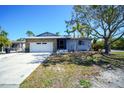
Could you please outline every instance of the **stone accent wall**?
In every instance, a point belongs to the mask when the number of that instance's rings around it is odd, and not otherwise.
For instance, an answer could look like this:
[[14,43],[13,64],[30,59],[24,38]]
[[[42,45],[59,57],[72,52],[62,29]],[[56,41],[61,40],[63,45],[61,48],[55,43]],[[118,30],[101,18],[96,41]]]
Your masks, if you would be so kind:
[[28,52],[31,52],[29,51],[30,49],[30,43],[33,42],[53,42],[53,52],[56,52],[57,50],[57,39],[26,39],[26,47]]

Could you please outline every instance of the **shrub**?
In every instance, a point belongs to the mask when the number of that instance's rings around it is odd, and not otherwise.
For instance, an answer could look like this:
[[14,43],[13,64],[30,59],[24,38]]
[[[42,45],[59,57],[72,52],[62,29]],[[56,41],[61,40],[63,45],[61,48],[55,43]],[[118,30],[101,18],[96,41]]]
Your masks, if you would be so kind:
[[104,47],[104,42],[103,41],[99,41],[94,44],[92,44],[92,49],[93,47],[94,51],[98,51],[103,49]]
[[84,87],[84,88],[88,88],[91,87],[92,83],[91,85],[90,81],[82,79],[81,81],[80,79],[80,85]]
[[122,38],[114,42],[111,46],[112,49],[123,50],[124,50],[124,38]]

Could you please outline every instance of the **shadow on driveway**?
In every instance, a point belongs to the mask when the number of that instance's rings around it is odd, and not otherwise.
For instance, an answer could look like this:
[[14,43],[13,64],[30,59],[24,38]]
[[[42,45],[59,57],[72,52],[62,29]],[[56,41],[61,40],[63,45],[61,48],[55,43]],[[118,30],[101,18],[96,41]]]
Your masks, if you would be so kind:
[[47,58],[48,57],[51,55],[50,53],[48,54],[33,54],[33,58],[34,57],[36,58],[32,61],[27,64],[35,64],[40,63],[40,64],[44,62]]

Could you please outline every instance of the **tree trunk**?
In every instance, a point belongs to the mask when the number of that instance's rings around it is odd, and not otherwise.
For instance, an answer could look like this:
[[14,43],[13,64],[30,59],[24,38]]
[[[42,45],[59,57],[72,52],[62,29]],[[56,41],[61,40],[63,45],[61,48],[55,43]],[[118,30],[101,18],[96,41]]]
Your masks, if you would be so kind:
[[108,56],[110,49],[110,45],[108,40],[106,38],[104,42],[105,54],[107,54]]

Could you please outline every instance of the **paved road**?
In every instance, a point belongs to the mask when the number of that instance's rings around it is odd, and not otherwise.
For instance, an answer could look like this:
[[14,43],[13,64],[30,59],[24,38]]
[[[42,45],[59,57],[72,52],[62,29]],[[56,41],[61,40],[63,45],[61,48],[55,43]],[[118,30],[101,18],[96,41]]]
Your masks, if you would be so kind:
[[[111,52],[124,52],[124,50],[111,50]],[[104,52],[106,50],[103,49],[102,51]]]
[[0,55],[0,87],[9,87],[9,88],[13,87],[11,88],[15,87],[19,87],[19,85],[26,77],[30,75],[32,71],[34,71],[47,57],[51,54],[49,53],[14,53],[10,54]]
[[111,52],[124,52],[124,50],[111,50]]

